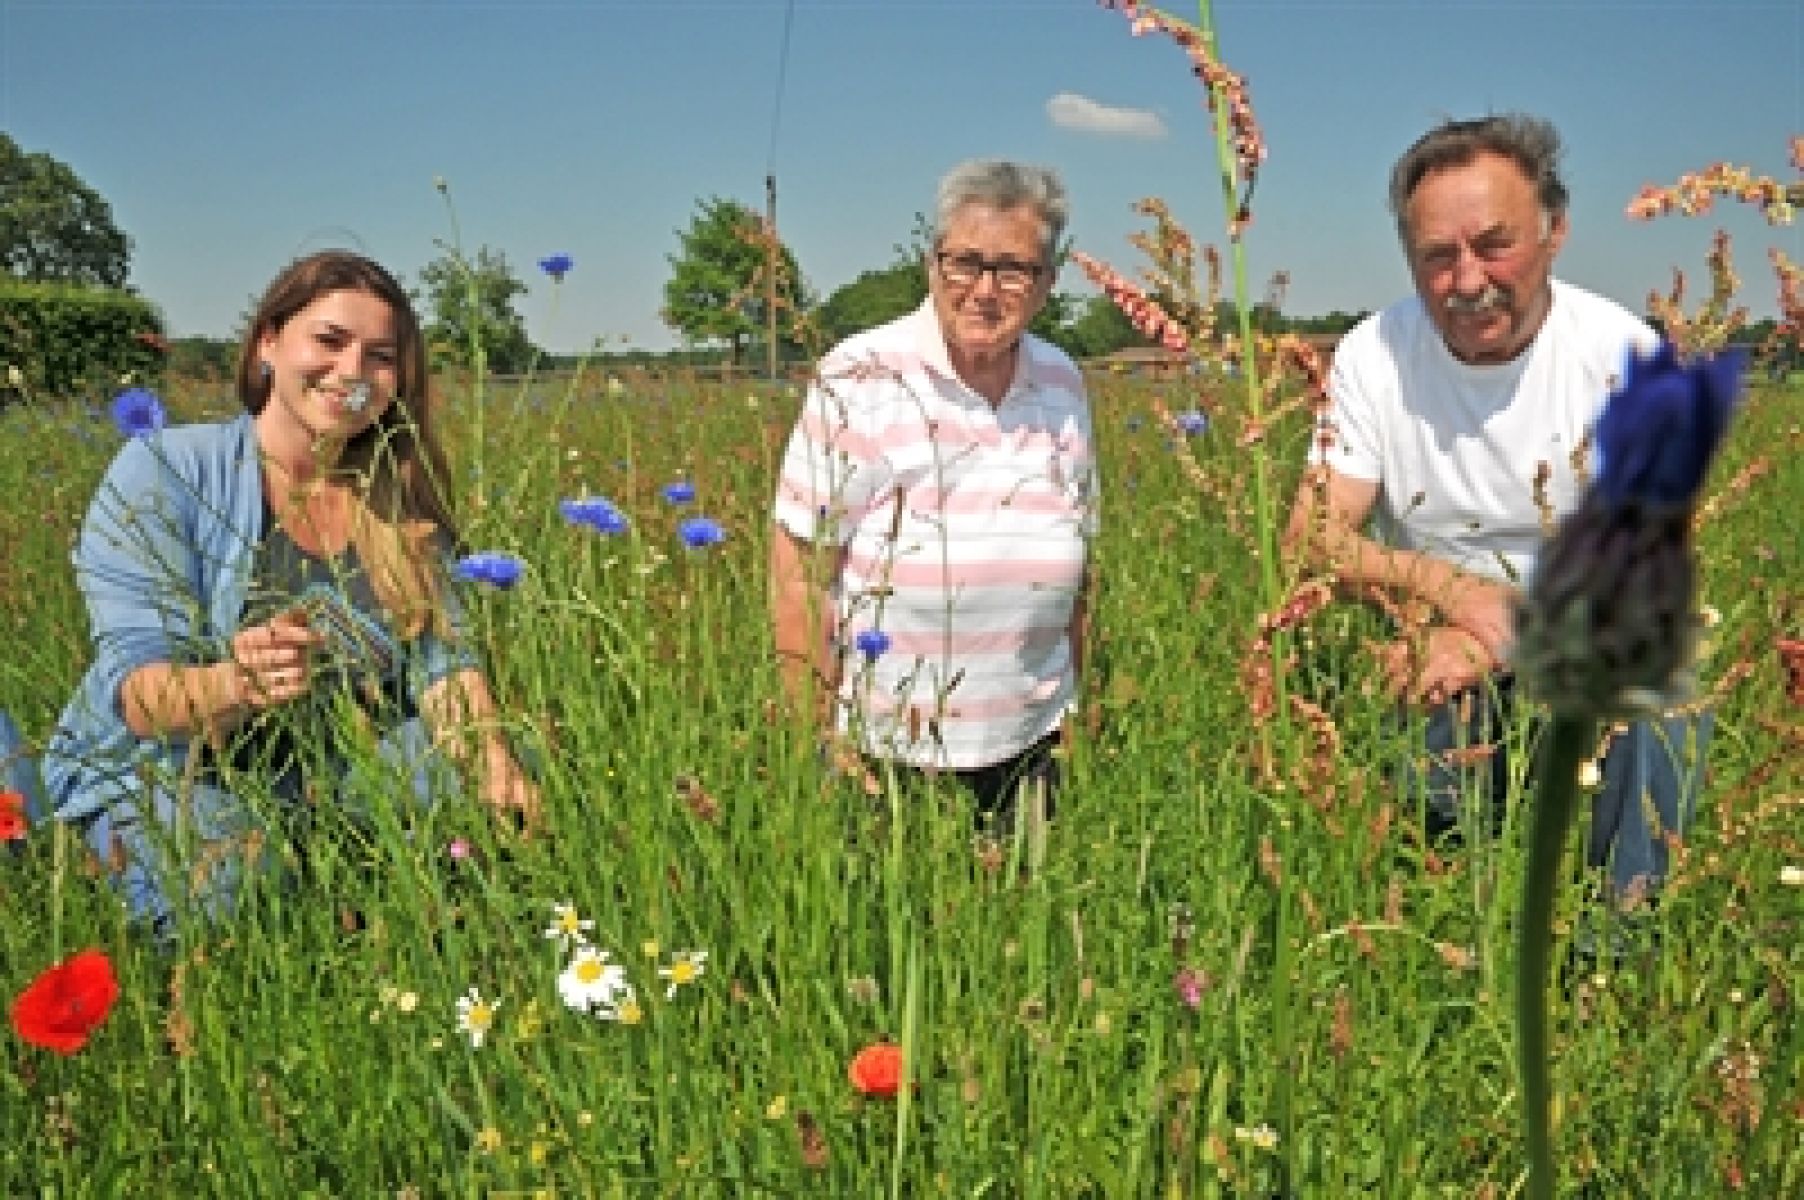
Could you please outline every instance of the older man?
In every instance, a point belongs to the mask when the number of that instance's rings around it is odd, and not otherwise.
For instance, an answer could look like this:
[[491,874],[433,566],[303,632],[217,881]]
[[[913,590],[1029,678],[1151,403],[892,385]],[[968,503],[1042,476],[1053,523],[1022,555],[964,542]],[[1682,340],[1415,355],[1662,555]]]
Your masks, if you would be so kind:
[[1018,163],[988,160],[959,165],[941,182],[928,261],[929,297],[918,310],[840,344],[823,359],[788,446],[776,495],[770,561],[774,638],[789,696],[835,744],[902,769],[949,771],[973,793],[979,817],[1008,819],[1020,784],[1056,780],[1052,752],[1081,675],[1085,639],[1088,542],[1097,527],[1097,495],[1091,419],[1081,375],[1066,354],[1026,331],[1054,287],[1056,249],[1066,221],[1066,192],[1055,174]]
[[[1426,758],[1408,773],[1409,791],[1424,803],[1430,836],[1453,832],[1476,815],[1490,825],[1509,775],[1504,736],[1512,692],[1508,667],[1513,605],[1553,519],[1574,507],[1582,489],[1591,426],[1630,355],[1654,347],[1657,334],[1621,306],[1553,278],[1553,264],[1568,235],[1567,191],[1558,173],[1559,137],[1543,119],[1506,115],[1445,123],[1419,139],[1396,164],[1390,182],[1390,206],[1417,294],[1376,314],[1351,331],[1336,351],[1329,387],[1331,402],[1292,515],[1289,537],[1347,587],[1432,616],[1425,635],[1393,646],[1389,664],[1395,689],[1425,717]],[[1667,837],[1681,832],[1695,805],[1708,723],[1676,718],[1615,730],[1604,754],[1587,849],[1592,866],[1610,865],[1614,896],[1628,905],[1655,886],[1667,868]]]

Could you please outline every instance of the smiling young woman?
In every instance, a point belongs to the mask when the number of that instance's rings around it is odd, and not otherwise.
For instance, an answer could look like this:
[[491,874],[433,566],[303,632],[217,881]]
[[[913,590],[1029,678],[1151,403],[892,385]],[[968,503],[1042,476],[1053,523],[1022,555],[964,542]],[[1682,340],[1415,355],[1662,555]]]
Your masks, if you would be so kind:
[[[294,263],[275,279],[258,305],[242,345],[237,384],[245,415],[226,421],[169,428],[129,442],[116,458],[88,512],[74,558],[95,628],[96,656],[46,748],[43,774],[57,817],[80,825],[136,916],[169,933],[181,901],[163,881],[194,876],[194,897],[209,914],[230,910],[255,856],[217,849],[306,836],[311,796],[345,797],[348,764],[368,734],[391,748],[419,799],[432,801],[446,776],[432,766],[442,748],[463,768],[483,800],[527,822],[537,818],[538,797],[497,728],[495,705],[470,647],[446,572],[459,538],[440,487],[449,474],[435,434],[423,337],[406,293],[386,270],[359,255],[329,250]],[[276,804],[246,802],[246,788]]]

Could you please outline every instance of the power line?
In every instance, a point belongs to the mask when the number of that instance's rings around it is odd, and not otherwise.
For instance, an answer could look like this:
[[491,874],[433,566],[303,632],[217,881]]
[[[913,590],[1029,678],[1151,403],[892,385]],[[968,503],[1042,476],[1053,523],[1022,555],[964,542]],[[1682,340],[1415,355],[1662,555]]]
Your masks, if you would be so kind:
[[781,126],[783,96],[785,89],[794,13],[794,0],[786,3],[771,123],[770,141],[767,155],[766,190],[766,229],[765,296],[767,331],[767,371],[771,380],[776,380],[778,361],[776,287],[779,247],[776,229],[776,177],[775,158]]
[[775,176],[775,158],[780,130],[795,6],[794,0],[789,0],[786,5],[772,114],[770,140],[767,158],[767,176]]

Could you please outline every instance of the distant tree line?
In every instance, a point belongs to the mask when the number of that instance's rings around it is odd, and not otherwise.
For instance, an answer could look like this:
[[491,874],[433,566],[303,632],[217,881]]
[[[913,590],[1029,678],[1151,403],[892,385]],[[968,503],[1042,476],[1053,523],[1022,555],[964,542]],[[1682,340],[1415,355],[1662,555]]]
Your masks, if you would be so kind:
[[[618,367],[762,367],[769,359],[769,340],[775,328],[779,362],[788,366],[809,362],[836,342],[915,309],[928,294],[929,223],[921,214],[886,264],[867,270],[822,299],[813,294],[790,250],[754,209],[730,198],[700,199],[686,227],[678,229],[659,317],[684,343],[669,352],[599,346],[589,353],[551,355],[532,343],[516,301],[530,289],[504,253],[483,244],[470,254],[449,248],[422,268],[415,291],[434,365],[506,374],[571,367],[583,361]],[[128,291],[131,240],[115,225],[108,204],[65,165],[42,153],[29,154],[0,132],[0,276]],[[1150,344],[1105,297],[1054,292],[1032,329],[1081,360]],[[230,378],[248,305],[239,330],[229,337],[183,337],[168,342],[170,370]],[[1249,315],[1260,333],[1342,334],[1368,314],[1341,311],[1299,317],[1262,302]],[[1778,324],[1771,318],[1745,326],[1735,340],[1750,347],[1763,344]],[[1225,301],[1217,315],[1219,328],[1235,329],[1238,318]],[[547,260],[546,270],[569,270],[571,264]]]

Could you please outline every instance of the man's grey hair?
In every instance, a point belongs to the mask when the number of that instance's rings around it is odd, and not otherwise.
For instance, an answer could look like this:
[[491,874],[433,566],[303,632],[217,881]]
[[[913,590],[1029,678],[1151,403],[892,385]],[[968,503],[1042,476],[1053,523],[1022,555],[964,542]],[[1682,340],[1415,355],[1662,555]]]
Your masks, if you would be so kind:
[[973,203],[1001,209],[1029,206],[1039,215],[1043,227],[1042,258],[1048,265],[1053,262],[1068,219],[1068,203],[1065,187],[1057,174],[1050,169],[1007,160],[985,159],[964,162],[945,175],[939,186],[932,245],[939,246],[952,219],[961,208]]
[[1449,119],[1425,134],[1397,161],[1390,178],[1389,203],[1400,239],[1408,243],[1407,208],[1414,191],[1427,176],[1445,169],[1468,165],[1483,153],[1498,155],[1513,161],[1534,187],[1541,210],[1549,219],[1564,213],[1568,203],[1568,191],[1558,172],[1562,146],[1559,134],[1549,121],[1518,112],[1457,121]]

